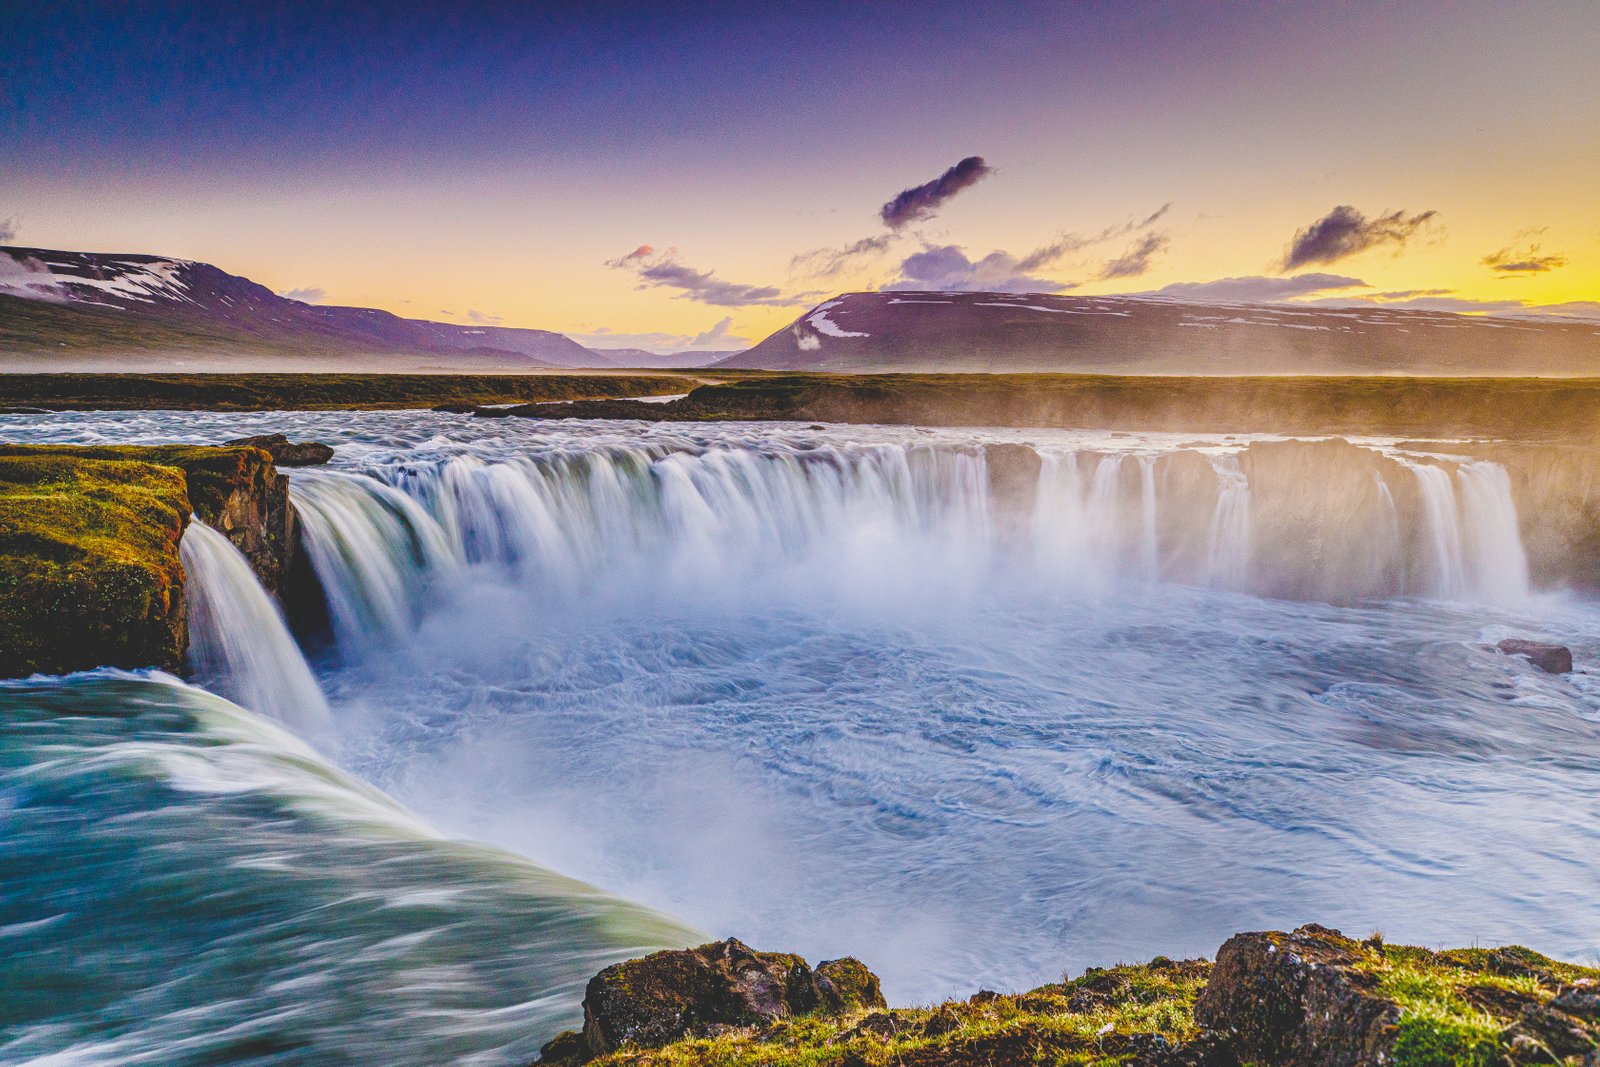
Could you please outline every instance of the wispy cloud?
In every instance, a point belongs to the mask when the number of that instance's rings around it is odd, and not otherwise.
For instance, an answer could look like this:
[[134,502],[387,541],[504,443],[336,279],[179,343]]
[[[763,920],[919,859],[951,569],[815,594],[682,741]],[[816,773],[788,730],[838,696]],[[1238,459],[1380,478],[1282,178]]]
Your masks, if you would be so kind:
[[1480,263],[1496,272],[1506,276],[1526,275],[1551,271],[1567,265],[1568,260],[1564,254],[1541,254],[1541,247],[1539,243],[1531,241],[1523,245],[1511,244],[1484,257]]
[[496,325],[504,321],[502,316],[490,315],[474,309],[469,309],[465,316],[471,323],[482,325]]
[[1284,257],[1281,270],[1288,271],[1316,264],[1330,264],[1382,245],[1401,246],[1438,214],[1433,209],[1409,216],[1403,211],[1395,211],[1369,219],[1351,205],[1340,205],[1295,235]]
[[952,198],[992,173],[993,169],[979,156],[970,156],[959,161],[934,180],[908,188],[883,205],[879,216],[886,226],[897,230],[910,223],[930,219]]
[[1242,276],[1218,279],[1210,281],[1173,283],[1152,292],[1140,294],[1197,302],[1235,303],[1256,303],[1279,302],[1331,291],[1367,287],[1367,283],[1357,278],[1325,273],[1308,273],[1290,277]]
[[15,240],[19,232],[18,220],[14,217],[8,217],[0,220],[0,244],[10,244]]
[[1397,309],[1559,321],[1591,322],[1600,320],[1600,301],[1571,301],[1552,304],[1538,304],[1516,299],[1486,300],[1451,295],[1455,290],[1440,289],[1415,291],[1424,295],[1412,295],[1407,292],[1377,294],[1373,296],[1331,296],[1305,302],[1317,306]]
[[1141,276],[1149,271],[1152,259],[1170,246],[1170,237],[1163,233],[1149,233],[1142,237],[1122,255],[1104,264],[1097,277],[1102,280]]
[[602,326],[586,333],[567,332],[566,336],[587,347],[599,350],[637,348],[666,353],[702,349],[722,350],[748,347],[751,343],[750,339],[732,334],[732,316],[727,316],[706,330],[692,336],[662,332],[636,333],[618,333]]
[[316,304],[321,302],[327,297],[324,288],[313,286],[294,288],[279,293],[278,295],[285,298],[308,304]]
[[790,268],[791,272],[805,277],[818,278],[834,277],[857,260],[886,252],[899,238],[899,234],[888,233],[863,238],[840,248],[822,248],[798,254],[791,259]]
[[701,271],[679,262],[675,247],[659,252],[649,245],[641,245],[632,252],[606,263],[608,267],[630,271],[637,275],[640,289],[664,288],[677,290],[679,298],[689,299],[716,306],[738,307],[762,305],[769,306],[791,306],[811,300],[817,294],[811,293],[786,294],[775,286],[756,286],[730,282],[716,277],[714,271]]
[[1021,293],[1057,292],[1076,287],[1076,283],[1065,283],[1031,275],[1022,267],[1022,262],[1004,252],[996,251],[976,261],[970,260],[960,246],[946,245],[926,248],[905,258],[901,264],[898,278],[882,288],[886,290],[967,291]]

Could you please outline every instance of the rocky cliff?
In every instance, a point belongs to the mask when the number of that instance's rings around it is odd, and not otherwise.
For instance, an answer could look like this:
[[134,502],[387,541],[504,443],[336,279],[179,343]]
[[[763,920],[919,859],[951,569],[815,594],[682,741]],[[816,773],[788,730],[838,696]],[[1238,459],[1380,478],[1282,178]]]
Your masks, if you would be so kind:
[[298,552],[298,530],[285,476],[277,471],[271,452],[257,446],[0,446],[0,658],[0,677],[67,672],[105,666],[181,670],[188,640],[178,546],[191,513],[227,536],[247,559],[265,588],[277,597],[292,585],[303,586],[305,562]]

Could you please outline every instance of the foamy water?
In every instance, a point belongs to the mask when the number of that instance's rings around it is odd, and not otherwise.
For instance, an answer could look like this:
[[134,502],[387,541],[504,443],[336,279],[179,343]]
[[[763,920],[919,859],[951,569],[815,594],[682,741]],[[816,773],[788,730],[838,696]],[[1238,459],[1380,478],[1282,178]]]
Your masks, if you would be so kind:
[[[322,754],[451,835],[490,843],[711,932],[821,958],[854,953],[882,973],[891,1001],[1032,985],[1082,966],[1153,955],[1211,953],[1228,933],[1314,921],[1421,943],[1518,941],[1576,959],[1600,953],[1600,677],[1580,669],[1600,655],[1600,618],[1591,602],[1531,579],[1520,484],[1471,445],[781,425],[689,426],[480,420],[429,413],[103,414],[4,419],[4,437],[67,440],[217,440],[270,429],[339,445],[334,467],[293,473],[293,490],[330,603],[334,639],[310,657],[334,724]],[[1513,633],[1572,645],[1580,672],[1555,678],[1481,647]],[[1025,443],[1040,456],[1038,481],[1023,498],[991,492],[988,467],[997,444]]]

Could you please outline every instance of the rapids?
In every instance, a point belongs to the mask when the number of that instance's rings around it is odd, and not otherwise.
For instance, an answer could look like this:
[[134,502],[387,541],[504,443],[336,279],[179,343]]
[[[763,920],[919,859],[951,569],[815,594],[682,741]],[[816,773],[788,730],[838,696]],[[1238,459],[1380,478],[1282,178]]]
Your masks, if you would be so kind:
[[[1316,921],[1417,943],[1518,941],[1572,959],[1600,954],[1600,674],[1600,610],[1562,585],[1581,570],[1573,540],[1552,516],[1582,510],[1571,486],[1594,480],[1578,459],[1521,456],[1487,443],[738,424],[537,423],[414,412],[229,414],[137,412],[0,417],[0,436],[19,441],[213,441],[270,430],[338,445],[333,467],[292,472],[292,491],[327,598],[332,634],[308,640],[310,673],[327,700],[326,729],[270,706],[274,687],[245,680],[296,669],[207,665],[208,684],[300,732],[330,761],[455,838],[490,843],[706,931],[821,958],[853,953],[880,972],[892,1002],[1040,983],[1082,966],[1160,954],[1210,954],[1230,932]],[[1482,647],[1511,634],[1551,638],[1572,646],[1580,671],[1556,678]],[[990,488],[996,444],[1024,444],[1040,457],[1028,494]],[[593,949],[593,927],[578,923],[566,948]],[[547,996],[570,1012],[571,985]]]

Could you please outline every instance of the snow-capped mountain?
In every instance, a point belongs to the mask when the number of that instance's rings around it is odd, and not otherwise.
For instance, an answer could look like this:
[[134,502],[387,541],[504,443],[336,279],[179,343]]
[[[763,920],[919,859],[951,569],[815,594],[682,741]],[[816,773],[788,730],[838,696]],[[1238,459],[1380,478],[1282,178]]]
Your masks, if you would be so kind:
[[718,363],[716,367],[858,371],[1041,371],[1210,374],[1600,374],[1600,323],[1481,317],[1415,310],[1251,304],[1196,304],[1156,298],[953,292],[847,293],[817,306],[749,350]]
[[405,318],[378,309],[311,305],[277,295],[264,286],[206,263],[147,255],[86,253],[17,247],[0,247],[0,354],[41,355],[95,351],[126,356],[173,351],[194,355],[292,354],[311,357],[349,355],[424,357],[433,363],[452,366],[563,367],[606,366],[609,362],[561,334],[540,330],[461,325]]

